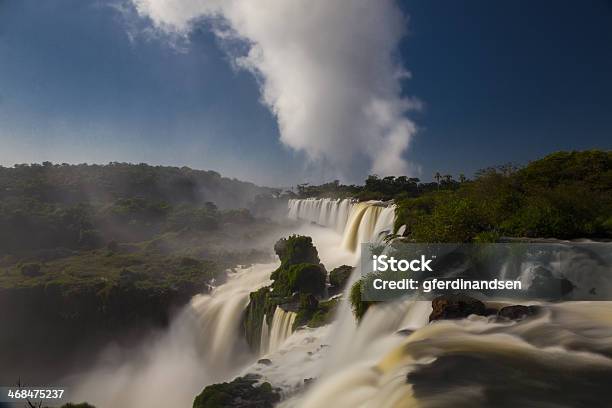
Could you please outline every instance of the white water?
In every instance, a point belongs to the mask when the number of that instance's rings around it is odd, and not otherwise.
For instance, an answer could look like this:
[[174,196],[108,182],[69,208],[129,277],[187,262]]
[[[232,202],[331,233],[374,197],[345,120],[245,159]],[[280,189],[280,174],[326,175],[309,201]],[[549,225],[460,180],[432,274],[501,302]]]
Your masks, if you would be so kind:
[[[509,406],[509,397],[515,398],[516,406],[577,407],[610,406],[612,393],[607,385],[612,378],[612,302],[569,302],[556,305],[540,304],[544,311],[539,317],[518,322],[498,322],[491,318],[473,316],[464,320],[427,323],[431,307],[430,302],[403,300],[372,306],[357,326],[346,300],[340,306],[335,322],[320,341],[329,345],[325,357],[319,360],[317,381],[313,387],[282,402],[282,407],[317,408],[327,406],[342,408],[489,406]],[[388,232],[393,224],[393,213],[384,213],[378,203],[350,203],[349,215],[343,229],[343,247],[357,251],[357,243],[380,240],[379,232]],[[316,220],[316,210],[331,205],[312,199],[289,203],[293,217],[310,221]],[[521,279],[528,280],[533,266],[523,265]],[[415,397],[414,387],[420,387],[419,398]],[[498,307],[515,302],[498,302]],[[505,275],[508,268],[502,268],[499,275]],[[326,217],[327,226],[335,222]],[[397,332],[409,328],[403,336]],[[341,204],[333,200],[331,206]],[[600,283],[597,288],[608,288]]]
[[296,318],[297,314],[293,312],[283,310],[281,307],[276,307],[273,317],[271,325],[269,329],[269,334],[264,336],[263,332],[268,330],[266,320],[264,315],[264,323],[266,327],[262,326],[262,338],[266,338],[267,342],[261,344],[261,353],[263,354],[276,351],[281,347],[284,342],[293,332],[292,328]]
[[349,199],[316,199],[297,199],[289,200],[289,218],[306,221],[334,229],[342,234],[342,247],[351,252],[357,252],[359,243],[379,242],[388,234],[393,232],[395,216],[395,206],[378,201],[359,202]]
[[[153,341],[135,356],[120,354],[102,364],[79,383],[77,395],[101,408],[142,406],[155,407],[188,407],[205,385],[249,373],[256,373],[283,391],[282,407],[403,407],[492,406],[483,393],[486,384],[474,380],[463,388],[449,388],[439,383],[435,393],[422,388],[417,401],[413,387],[423,387],[423,380],[419,380],[419,372],[449,358],[444,369],[453,370],[449,378],[464,378],[473,368],[464,373],[465,367],[455,356],[486,357],[486,362],[508,368],[515,360],[521,370],[549,373],[532,379],[527,375],[510,374],[502,385],[511,390],[514,384],[525,391],[523,406],[561,406],[541,400],[538,394],[529,393],[530,382],[544,383],[552,392],[549,398],[553,399],[571,387],[575,370],[581,375],[612,372],[612,304],[580,302],[541,306],[547,311],[537,318],[518,322],[501,323],[480,317],[429,324],[430,302],[403,300],[371,307],[357,326],[345,292],[333,324],[316,329],[302,329],[291,333],[295,314],[276,308],[270,327],[265,326],[262,335],[262,353],[271,363],[256,362],[259,357],[248,352],[240,331],[240,320],[250,292],[268,283],[269,275],[277,265],[258,265],[248,270],[241,270],[210,295],[196,296],[188,307],[174,320],[168,332]],[[378,202],[358,203],[347,200],[294,200],[289,203],[289,213],[292,218],[314,223],[301,226],[295,233],[311,236],[327,269],[346,263],[356,265],[360,242],[381,240],[393,228],[394,208]],[[601,391],[582,384],[586,398]],[[315,383],[306,388],[303,379],[315,378]],[[397,334],[402,329],[413,331],[410,335]],[[417,375],[410,383],[406,379],[408,375]],[[561,377],[560,388],[553,382]]]
[[227,281],[208,294],[195,296],[174,320],[167,331],[152,339],[138,351],[109,349],[94,370],[76,379],[77,385],[72,389],[75,401],[87,401],[99,408],[124,408],[141,406],[152,407],[190,407],[196,394],[200,393],[204,385],[228,379],[238,374],[239,370],[255,358],[249,352],[240,329],[241,316],[248,303],[249,293],[269,283],[270,272],[277,267],[278,263],[270,263],[241,269],[230,275]]
[[[251,353],[244,339],[241,327],[242,315],[248,303],[249,293],[270,283],[270,274],[278,267],[278,263],[255,265],[230,274],[226,283],[217,287],[209,294],[195,296],[187,306],[175,317],[167,330],[154,336],[137,350],[127,350],[109,347],[92,370],[67,379],[65,383],[71,384],[71,399],[75,401],[87,401],[99,408],[125,408],[144,406],[155,408],[180,407],[190,407],[195,397],[208,384],[230,380],[249,369],[260,356]],[[304,372],[312,377],[316,371],[315,366],[294,362],[282,346],[288,344],[297,347],[295,337],[305,339],[307,349],[314,344],[312,338],[305,335],[305,331],[291,334],[295,313],[284,313],[280,312],[270,328],[270,336],[265,340],[271,356],[283,355],[282,363],[290,365],[292,360],[297,372],[309,366],[310,372]],[[353,261],[355,256],[339,248],[341,238],[335,231],[312,225],[304,225],[295,233],[311,236],[323,262],[332,268]],[[285,372],[281,366],[267,367],[268,371],[277,373],[275,384],[282,382],[278,374]],[[284,378],[287,388],[295,387],[297,383],[288,383],[289,376]]]

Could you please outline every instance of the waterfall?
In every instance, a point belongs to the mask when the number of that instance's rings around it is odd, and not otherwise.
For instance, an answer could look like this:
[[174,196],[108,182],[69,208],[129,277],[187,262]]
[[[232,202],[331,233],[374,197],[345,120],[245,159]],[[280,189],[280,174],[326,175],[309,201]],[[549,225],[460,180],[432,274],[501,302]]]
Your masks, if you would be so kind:
[[278,306],[277,306],[274,313],[270,330],[268,347],[264,352],[272,352],[278,350],[285,340],[292,334],[292,330],[297,314],[293,312],[287,311]]
[[291,199],[288,204],[289,209],[288,216],[292,219],[307,221],[336,230],[343,235],[342,247],[352,252],[356,252],[360,243],[373,242],[380,242],[388,234],[392,233],[395,220],[395,206],[378,201],[359,202],[349,199],[323,199],[309,198],[307,199]]
[[137,350],[112,350],[94,369],[78,378],[73,388],[76,400],[86,400],[101,408],[142,406],[157,407],[178,407],[191,406],[193,399],[205,385],[230,379],[239,373],[240,369],[254,358],[247,347],[241,328],[242,315],[249,301],[249,293],[270,283],[270,272],[277,268],[279,263],[259,264],[230,273],[226,282],[216,288],[209,294],[196,295],[175,318],[166,332],[159,336],[154,336],[148,344],[144,344]]
[[[395,302],[383,306],[384,310],[369,310],[360,325],[347,338],[350,342],[331,344],[335,352],[347,355],[343,362],[331,361],[335,368],[290,406],[305,408],[328,406],[351,408],[357,406],[367,408],[407,406],[467,406],[480,407],[509,405],[508,396],[516,396],[520,406],[570,406],[575,407],[608,406],[612,393],[608,385],[612,375],[612,302],[570,302],[562,304],[541,304],[545,311],[536,318],[514,323],[492,321],[485,317],[441,321],[427,325],[426,302]],[[412,328],[408,335],[397,335],[394,331],[406,326]],[[576,372],[592,381],[577,381]],[[498,306],[510,304],[498,301]]]
[[270,336],[270,331],[269,327],[267,323],[267,317],[264,313],[261,329],[260,346],[260,354],[266,354],[269,348]]
[[[167,332],[156,336],[139,350],[115,351],[93,371],[79,377],[74,389],[75,399],[88,401],[101,408],[141,406],[160,407],[191,406],[194,397],[208,384],[230,380],[238,375],[255,374],[283,391],[280,407],[315,408],[328,405],[338,408],[412,406],[431,403],[436,406],[503,406],[509,396],[518,395],[523,406],[601,406],[612,398],[608,385],[612,378],[612,302],[569,302],[558,304],[539,303],[543,314],[517,322],[498,321],[490,317],[472,316],[466,319],[428,323],[431,302],[401,299],[371,306],[358,324],[354,318],[348,298],[350,286],[359,276],[358,264],[345,289],[332,324],[317,328],[303,328],[292,332],[297,314],[276,306],[269,327],[265,316],[262,323],[261,352],[269,361],[264,365],[248,350],[241,328],[241,320],[251,292],[270,283],[270,272],[278,267],[277,262],[240,269],[209,294],[197,295],[173,320]],[[379,242],[393,230],[396,207],[376,201],[358,203],[347,199],[306,199],[289,201],[289,217],[318,224],[326,229],[303,223],[296,232],[312,236],[322,261],[328,267],[350,263],[362,242]],[[498,300],[487,305],[497,308],[511,303]],[[519,271],[529,278],[528,265],[520,265]],[[498,273],[516,275],[505,265]],[[584,287],[607,288],[604,284],[591,285],[589,281]],[[313,385],[304,386],[304,379],[314,379]]]

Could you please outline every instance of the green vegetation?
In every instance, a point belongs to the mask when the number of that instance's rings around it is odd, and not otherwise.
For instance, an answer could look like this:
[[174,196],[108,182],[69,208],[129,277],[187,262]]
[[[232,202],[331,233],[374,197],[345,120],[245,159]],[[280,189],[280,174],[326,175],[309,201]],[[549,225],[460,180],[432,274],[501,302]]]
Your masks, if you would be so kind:
[[368,309],[374,302],[368,301],[362,301],[362,286],[364,282],[360,279],[354,283],[351,287],[349,300],[350,300],[353,312],[356,318],[359,320],[364,316]]
[[207,386],[195,399],[193,404],[193,408],[225,408],[232,407],[245,408],[249,407],[268,408],[272,408],[280,399],[280,393],[276,390],[267,382],[257,385],[258,379],[255,375],[245,375],[247,376],[239,377],[230,382],[215,384]]
[[334,269],[329,273],[330,291],[333,291],[335,293],[339,293],[344,287],[348,281],[352,273],[354,268],[348,265],[343,265]]
[[285,279],[289,290],[291,293],[296,292],[321,296],[324,295],[326,275],[324,269],[319,265],[305,263],[293,265],[287,269],[285,274],[282,273],[278,275],[280,280]]
[[333,198],[355,198],[361,201],[374,200],[381,200],[385,201],[402,197],[415,197],[431,191],[436,191],[442,189],[453,189],[458,187],[459,183],[448,176],[441,177],[438,183],[423,183],[417,178],[409,178],[405,176],[393,177],[395,176],[389,176],[382,178],[376,175],[370,175],[366,180],[363,186],[351,185],[342,185],[337,180],[333,182],[320,185],[314,185],[302,184],[297,186],[298,197],[305,198],[310,197]]
[[252,350],[258,350],[260,346],[261,333],[263,320],[265,315],[267,326],[271,326],[274,313],[277,307],[296,312],[297,316],[293,328],[305,325],[316,327],[328,323],[337,304],[336,300],[322,301],[326,293],[326,280],[327,276],[324,266],[320,264],[318,254],[310,237],[294,235],[281,239],[274,246],[276,253],[281,261],[281,266],[271,273],[272,285],[260,289],[250,294],[250,300],[244,315],[243,324],[246,339]]
[[[60,372],[62,363],[86,344],[93,350],[109,341],[137,338],[153,328],[166,325],[172,313],[197,293],[206,292],[210,281],[224,279],[224,271],[237,265],[269,260],[268,249],[260,238],[276,227],[271,222],[259,222],[245,207],[257,197],[271,196],[273,190],[225,178],[214,172],[183,168],[113,163],[106,165],[54,165],[48,162],[41,165],[17,165],[11,168],[0,167],[0,309],[12,312],[0,314],[0,326],[11,328],[0,340],[0,359],[8,366],[21,366],[20,376],[39,371],[41,365],[55,366],[54,379]],[[56,355],[56,361],[38,361]]]
[[89,249],[103,246],[109,241],[143,241],[161,233],[191,228],[211,231],[225,223],[249,221],[248,212],[219,210],[215,207],[244,208],[258,195],[272,194],[273,190],[258,187],[252,184],[224,178],[212,171],[201,171],[183,168],[113,163],[106,165],[56,165],[46,162],[41,165],[17,165],[11,168],[0,167],[0,253],[11,254],[52,248]]
[[[436,174],[434,183],[420,183],[418,179],[408,179],[401,177],[369,177],[364,186],[353,188],[355,198],[364,199],[393,200],[397,206],[395,232],[405,225],[401,239],[411,242],[433,243],[496,242],[502,237],[552,238],[565,239],[588,238],[612,238],[612,151],[591,150],[555,153],[530,163],[523,168],[507,165],[480,170],[472,181],[462,176],[456,182],[452,177]],[[356,282],[351,289],[351,300],[355,315],[360,319],[372,302],[361,302],[361,282]],[[310,186],[304,192],[318,191],[315,187]]]
[[293,265],[305,263],[318,264],[320,261],[317,250],[313,245],[311,237],[303,236],[293,235],[285,239],[286,238],[281,239],[275,244],[274,249],[281,262],[281,268],[286,268]]
[[333,318],[334,313],[338,305],[339,299],[335,298],[323,301],[319,301],[315,298],[311,296],[304,296],[302,295],[300,299],[300,305],[293,326],[293,330],[295,330],[299,327],[304,326],[315,328],[331,323]]
[[461,174],[458,181],[451,176],[435,173],[435,182],[423,183],[417,178],[368,176],[363,186],[341,185],[337,181],[318,186],[298,185],[299,197],[350,197],[362,200],[393,200],[397,206],[396,215],[396,230],[405,225],[404,237],[415,242],[490,242],[498,240],[500,236],[515,237],[541,237],[565,239],[580,238],[612,238],[612,151],[589,150],[554,153],[520,168],[508,164],[479,171],[471,181]]
[[456,189],[431,192],[416,198],[398,199],[396,227],[406,225],[405,236],[414,242],[444,242],[495,241],[499,236],[522,237],[551,237],[563,239],[582,238],[612,237],[612,152],[594,151],[556,153],[531,163],[522,169],[506,167],[482,170],[473,181],[464,182]]

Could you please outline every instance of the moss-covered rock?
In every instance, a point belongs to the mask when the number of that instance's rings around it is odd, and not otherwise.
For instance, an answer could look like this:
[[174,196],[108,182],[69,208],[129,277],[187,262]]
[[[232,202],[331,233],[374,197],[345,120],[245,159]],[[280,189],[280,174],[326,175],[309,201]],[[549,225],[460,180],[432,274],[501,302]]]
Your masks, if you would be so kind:
[[333,316],[338,304],[339,300],[336,298],[324,301],[316,301],[318,300],[310,295],[300,299],[300,304],[295,321],[294,320],[293,330],[295,330],[299,327],[306,326],[313,328],[319,327],[331,323]]
[[239,377],[228,383],[221,383],[208,386],[196,397],[193,404],[193,408],[272,408],[276,402],[280,401],[280,393],[267,382],[257,385],[258,377],[253,375],[247,375],[243,377]]
[[245,311],[243,319],[243,326],[246,340],[252,350],[259,350],[261,335],[261,331],[264,315],[266,315],[266,304],[267,296],[271,289],[269,286],[262,288],[255,292],[251,292],[249,296],[249,303]]
[[282,238],[275,244],[274,249],[276,253],[280,258],[282,267],[288,267],[292,265],[303,263],[319,264],[320,262],[317,251],[312,242],[311,238],[306,236],[292,235],[287,238]]
[[[326,290],[326,272],[324,266],[320,264],[316,248],[312,244],[311,237],[293,235],[276,243],[275,250],[281,260],[281,266],[271,274],[273,284],[250,294],[250,301],[244,314],[243,325],[247,342],[253,351],[257,351],[260,347],[261,333],[264,316],[270,328],[276,307],[282,307],[286,310],[297,312],[301,323],[293,326],[294,328],[307,323],[317,314],[319,303],[317,298],[324,297]],[[318,312],[317,319],[319,325],[324,323],[327,309]],[[303,302],[309,300],[309,305]]]
[[362,300],[362,289],[363,281],[360,279],[352,285],[350,292],[350,300],[353,312],[356,318],[359,320],[363,317],[368,309],[374,302]]
[[297,292],[301,294],[312,294],[318,296],[323,296],[325,291],[326,274],[324,270],[320,265],[307,263],[301,263],[289,267],[286,272],[288,286],[292,293]]
[[349,280],[350,276],[354,269],[352,266],[346,265],[342,265],[332,270],[329,274],[330,292],[333,293],[337,293],[341,292],[344,287]]

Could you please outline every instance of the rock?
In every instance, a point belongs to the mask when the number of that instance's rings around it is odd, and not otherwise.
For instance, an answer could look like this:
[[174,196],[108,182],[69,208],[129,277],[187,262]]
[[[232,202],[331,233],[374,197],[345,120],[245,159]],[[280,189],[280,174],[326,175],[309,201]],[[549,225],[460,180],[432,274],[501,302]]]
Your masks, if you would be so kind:
[[513,305],[501,308],[498,313],[498,316],[504,318],[514,320],[520,320],[535,315],[539,312],[539,308],[536,306]]
[[352,272],[353,272],[354,268],[348,265],[342,265],[332,270],[329,274],[329,280],[331,288],[331,292],[335,293],[339,293],[344,287],[348,281]]
[[314,381],[316,379],[312,378],[305,378],[303,381],[305,386],[307,386],[311,385]]
[[485,310],[485,316],[494,316],[498,314],[498,310],[494,308],[487,307]]
[[308,263],[301,263],[289,267],[286,272],[286,281],[291,293],[298,292],[301,294],[309,294],[321,296],[325,293],[325,283],[326,275],[323,269],[320,265]]
[[257,363],[260,364],[268,366],[272,364],[272,361],[270,359],[264,358],[263,359],[259,359]]
[[551,300],[560,299],[572,292],[575,286],[571,281],[563,277],[559,278],[555,277],[551,271],[543,267],[539,266],[533,270],[533,278],[528,289],[528,294],[533,297]]
[[436,297],[432,302],[432,307],[433,309],[429,317],[429,322],[442,319],[458,319],[465,318],[473,314],[482,316],[486,316],[486,308],[483,302],[469,296],[461,294],[451,294]]
[[[293,328],[296,329],[301,326],[307,326],[313,328],[319,327],[331,323],[336,309],[340,299],[335,298],[330,300],[322,301],[312,302],[305,304],[302,302],[300,308],[297,313]],[[309,299],[311,297],[316,301],[316,299],[311,295],[308,295]],[[305,299],[304,295],[302,295],[302,299],[304,302]],[[311,306],[316,305],[314,308]]]
[[274,246],[275,253],[278,255],[281,261],[281,267],[287,267],[293,265],[304,263],[319,264],[320,260],[316,249],[312,243],[312,239],[306,236],[292,235],[287,238],[283,238],[276,242]]
[[246,408],[272,408],[280,399],[280,394],[278,390],[272,388],[271,384],[265,382],[259,385],[254,385],[258,382],[259,376],[248,374],[245,376],[239,377],[228,383],[221,383],[208,386],[196,397],[193,404],[193,408],[218,408],[223,407]]
[[411,329],[402,329],[398,331],[395,333],[401,336],[405,336],[405,337],[410,335],[415,331]]

